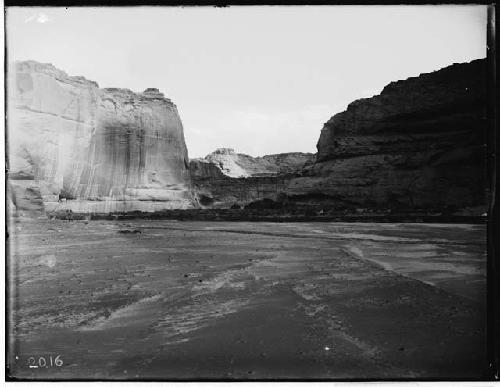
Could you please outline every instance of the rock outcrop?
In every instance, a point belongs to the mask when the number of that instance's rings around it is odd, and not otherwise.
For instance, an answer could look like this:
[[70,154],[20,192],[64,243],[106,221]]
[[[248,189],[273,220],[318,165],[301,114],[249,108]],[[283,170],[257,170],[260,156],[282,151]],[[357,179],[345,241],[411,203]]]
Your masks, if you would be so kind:
[[271,206],[269,200],[287,204],[282,208],[310,208],[321,212],[351,209],[400,212],[416,210],[453,213],[468,207],[479,213],[485,212],[487,199],[486,146],[487,116],[487,72],[485,60],[476,60],[470,63],[456,64],[431,73],[391,83],[379,95],[350,103],[346,111],[333,116],[324,126],[317,145],[318,154],[290,153],[257,157],[235,153],[232,149],[221,148],[203,158],[189,161],[181,122],[175,105],[156,89],[147,89],[141,94],[125,89],[100,89],[97,84],[82,77],[72,77],[50,65],[31,61],[15,63],[8,73],[8,154],[9,192],[14,206],[28,210],[44,209],[49,212],[68,209],[78,212],[154,211],[168,209],[239,207],[250,204]]
[[287,153],[257,157],[236,153],[230,148],[221,148],[200,159],[194,159],[190,161],[191,180],[200,204],[204,207],[227,208],[231,206],[243,206],[256,200],[267,199],[277,200],[283,193],[287,183],[295,172],[314,161],[314,155],[310,153]]
[[486,60],[476,60],[469,63],[455,64],[437,71],[389,84],[379,95],[351,103],[345,111],[334,116],[324,125],[317,147],[317,162],[303,169],[298,177],[291,180],[285,189],[291,198],[312,203],[329,203],[339,207],[359,207],[381,209],[456,209],[481,206],[486,207],[486,182],[487,73]]
[[332,117],[324,126],[317,145],[318,151],[315,162],[312,154],[284,154],[255,158],[235,153],[230,149],[220,149],[203,159],[190,162],[191,175],[202,205],[227,208],[233,203],[240,205],[267,200],[286,202],[287,208],[312,208],[322,211],[381,211],[404,212],[417,210],[432,213],[457,213],[469,208],[469,214],[480,215],[486,210],[487,196],[486,151],[487,109],[487,72],[485,60],[476,60],[469,63],[455,64],[437,71],[389,84],[383,90],[380,95],[355,101],[348,106],[347,110]]
[[175,105],[155,88],[147,89],[142,93],[135,93],[127,89],[100,89],[97,84],[82,77],[73,77],[49,64],[43,64],[33,61],[17,62],[10,67],[8,77],[8,151],[9,185],[18,205],[33,196],[41,198],[46,212],[68,209],[78,212],[109,212],[134,210],[147,211],[176,208],[189,208],[193,206],[191,191],[187,149],[185,144],[182,124]]
[[253,157],[245,154],[237,153],[231,148],[219,148],[204,158],[195,160],[202,162],[207,162],[215,165],[226,176],[237,178],[244,177],[272,175],[290,173],[302,168],[306,164],[314,162],[314,155],[310,153],[303,153],[297,152],[268,155],[260,157]]

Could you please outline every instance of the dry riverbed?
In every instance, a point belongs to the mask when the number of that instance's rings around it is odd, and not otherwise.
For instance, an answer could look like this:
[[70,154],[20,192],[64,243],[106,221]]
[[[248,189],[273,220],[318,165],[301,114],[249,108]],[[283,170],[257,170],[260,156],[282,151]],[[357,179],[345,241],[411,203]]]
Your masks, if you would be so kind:
[[11,376],[28,379],[103,378],[115,379],[354,378],[362,379],[399,378],[479,378],[485,368],[485,337],[486,227],[482,225],[340,223],[287,223],[136,221],[131,222],[39,220],[14,221],[10,228],[10,258],[8,266],[12,281],[10,290],[11,320]]

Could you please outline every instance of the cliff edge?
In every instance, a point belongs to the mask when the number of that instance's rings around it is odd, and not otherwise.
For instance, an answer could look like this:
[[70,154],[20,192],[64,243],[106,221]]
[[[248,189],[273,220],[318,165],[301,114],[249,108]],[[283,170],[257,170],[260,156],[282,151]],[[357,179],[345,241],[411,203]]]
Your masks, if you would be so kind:
[[175,105],[156,89],[150,88],[141,93],[135,93],[127,89],[99,88],[97,83],[84,78],[71,76],[49,64],[44,64],[33,61],[12,63],[8,75],[8,165],[9,183],[15,205],[20,208],[37,200],[47,212],[70,209],[77,212],[155,211],[160,209],[189,208],[193,206],[188,165],[188,155],[181,121]]
[[425,209],[439,211],[448,209],[452,211],[469,207],[478,207],[480,212],[485,212],[487,200],[486,152],[487,108],[487,70],[485,58],[468,63],[454,64],[434,72],[391,83],[384,88],[380,95],[355,101],[348,106],[347,110],[333,116],[323,127],[317,146],[318,151],[316,163],[303,169],[298,177],[291,180],[286,189],[289,196],[312,203],[325,202],[341,208],[355,207],[403,210]]

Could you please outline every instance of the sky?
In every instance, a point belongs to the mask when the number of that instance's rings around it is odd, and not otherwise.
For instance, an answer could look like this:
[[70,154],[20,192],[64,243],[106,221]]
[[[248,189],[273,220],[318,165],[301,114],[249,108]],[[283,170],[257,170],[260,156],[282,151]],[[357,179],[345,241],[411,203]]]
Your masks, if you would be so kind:
[[234,148],[236,152],[256,156],[286,152],[314,152],[323,125],[331,116],[344,110],[351,101],[377,94],[390,82],[433,71],[451,64],[486,57],[487,6],[442,5],[418,6],[267,6],[215,8],[208,7],[38,8],[7,8],[7,53],[9,61],[29,59],[52,64],[71,75],[80,75],[99,83],[100,87],[118,87],[140,92],[149,87],[157,87],[176,104],[181,117],[190,158],[202,157],[220,147]]

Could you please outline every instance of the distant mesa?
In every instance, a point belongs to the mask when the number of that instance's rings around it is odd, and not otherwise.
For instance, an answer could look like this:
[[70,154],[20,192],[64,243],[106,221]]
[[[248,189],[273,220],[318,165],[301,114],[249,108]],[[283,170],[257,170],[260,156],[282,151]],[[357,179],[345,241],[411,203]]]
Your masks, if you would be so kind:
[[311,153],[306,153],[294,152],[256,157],[240,153],[236,153],[233,148],[219,148],[201,159],[194,159],[193,162],[206,162],[211,163],[219,169],[222,174],[231,177],[253,177],[261,175],[275,175],[281,173],[290,173],[302,168],[305,164],[314,160],[314,155]]
[[202,207],[219,208],[241,207],[263,198],[276,199],[284,189],[284,182],[307,165],[314,162],[315,155],[311,153],[292,152],[258,157],[253,157],[245,154],[237,153],[231,148],[219,148],[205,157],[191,160],[190,165],[191,177],[194,191],[197,196]]

